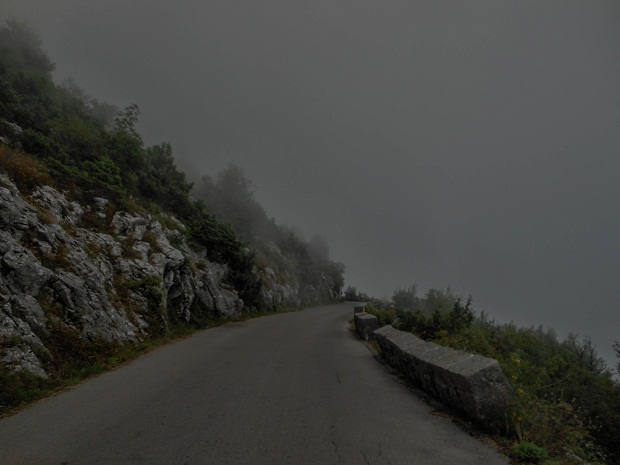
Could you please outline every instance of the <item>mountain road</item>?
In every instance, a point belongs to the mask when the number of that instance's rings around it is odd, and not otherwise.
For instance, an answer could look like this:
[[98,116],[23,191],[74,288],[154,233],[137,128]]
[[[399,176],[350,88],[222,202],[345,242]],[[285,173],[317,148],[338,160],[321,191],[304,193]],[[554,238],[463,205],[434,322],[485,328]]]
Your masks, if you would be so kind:
[[258,318],[209,329],[158,349],[122,367],[85,382],[68,391],[46,399],[13,416],[0,420],[0,465],[146,465],[307,464],[508,465],[507,458],[440,415],[431,415],[433,409],[372,356],[372,352],[347,329],[353,314],[353,304],[344,303]]

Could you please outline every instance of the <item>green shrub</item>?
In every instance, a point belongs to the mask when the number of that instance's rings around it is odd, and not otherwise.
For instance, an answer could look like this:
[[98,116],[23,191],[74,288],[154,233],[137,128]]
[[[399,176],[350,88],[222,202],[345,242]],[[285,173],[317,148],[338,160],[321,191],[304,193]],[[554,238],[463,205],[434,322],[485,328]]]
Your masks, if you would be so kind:
[[0,366],[0,386],[3,386],[0,390],[0,414],[7,409],[39,398],[48,391],[53,382],[43,379],[24,371],[13,372],[8,367]]
[[121,177],[121,172],[118,166],[107,156],[103,156],[94,160],[89,160],[83,163],[82,166],[92,183],[93,187],[97,188],[101,190],[101,195],[105,196],[110,192],[118,194],[123,192],[123,185]]
[[372,303],[368,303],[365,307],[365,312],[373,315],[377,317],[378,327],[380,327],[393,324],[397,318],[395,310],[391,309],[383,309],[379,308]]
[[52,183],[52,179],[48,173],[45,165],[35,158],[23,152],[17,150],[13,150],[5,146],[0,146],[0,166],[15,183],[20,190],[27,193],[31,192],[39,185]]
[[524,441],[515,446],[513,449],[515,455],[520,461],[534,462],[536,463],[547,458],[548,454],[547,449],[537,446],[534,442]]

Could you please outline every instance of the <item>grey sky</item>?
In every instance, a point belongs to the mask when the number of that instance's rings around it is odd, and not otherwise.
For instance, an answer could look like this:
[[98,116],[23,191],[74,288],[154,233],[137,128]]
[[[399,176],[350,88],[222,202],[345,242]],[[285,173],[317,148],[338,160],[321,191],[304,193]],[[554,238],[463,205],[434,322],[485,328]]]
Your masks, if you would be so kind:
[[610,359],[612,341],[620,338],[620,44],[620,4],[616,2],[556,0],[481,1],[251,0],[2,0],[0,15],[27,19],[40,33],[61,79],[70,76],[96,98],[123,106],[135,102],[142,108],[141,127],[148,144],[169,140],[176,149],[181,165],[193,173],[214,174],[231,161],[240,165],[259,188],[257,195],[269,214],[310,234],[318,232],[327,236],[334,258],[347,264],[347,282],[377,297],[389,297],[395,287],[418,283],[420,289],[450,287],[460,295],[473,294],[475,307],[505,321],[554,327],[563,337],[569,330],[591,335]]

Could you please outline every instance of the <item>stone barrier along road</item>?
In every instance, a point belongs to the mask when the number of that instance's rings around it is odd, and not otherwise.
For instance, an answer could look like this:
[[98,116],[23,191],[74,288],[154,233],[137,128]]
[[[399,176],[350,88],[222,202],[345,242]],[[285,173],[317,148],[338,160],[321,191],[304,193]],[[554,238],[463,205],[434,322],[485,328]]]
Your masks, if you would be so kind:
[[516,402],[516,398],[496,360],[455,350],[424,341],[410,333],[399,331],[390,326],[384,326],[373,333],[378,342],[383,355],[391,365],[416,383],[424,390],[446,404],[464,413],[488,431],[507,434],[511,429],[511,409]]
[[402,465],[508,465],[507,458],[461,430],[449,420],[431,414],[431,407],[417,397],[381,364],[377,363],[372,353],[347,328],[353,309],[351,304],[341,304],[248,320],[203,331],[191,337],[158,349],[116,370],[80,384],[69,391],[37,403],[19,414],[0,420],[0,465],[218,465],[331,465]]
[[359,337],[366,341],[374,339],[373,333],[378,327],[378,322],[376,316],[365,313],[354,313],[354,322],[357,334],[359,335]]

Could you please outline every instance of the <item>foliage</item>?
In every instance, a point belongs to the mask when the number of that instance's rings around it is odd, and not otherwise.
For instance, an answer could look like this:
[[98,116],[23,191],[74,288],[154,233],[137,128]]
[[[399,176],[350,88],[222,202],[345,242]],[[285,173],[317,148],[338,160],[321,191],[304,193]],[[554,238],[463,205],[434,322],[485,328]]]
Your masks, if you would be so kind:
[[82,165],[87,174],[87,178],[91,181],[91,186],[97,189],[99,194],[117,199],[122,196],[124,190],[122,181],[120,168],[106,155],[93,161],[86,161]]
[[[464,306],[460,298],[456,299],[451,310],[446,313],[442,312],[437,306],[430,316],[426,316],[420,309],[413,312],[397,309],[396,314],[398,319],[395,323],[396,328],[405,331],[412,332],[422,338],[429,339],[453,333],[457,331],[466,329],[470,327],[474,318],[474,314],[471,308],[472,300],[470,296],[467,302]],[[429,305],[423,298],[419,303],[423,306]],[[432,295],[434,299],[437,294],[428,292],[427,295]]]
[[242,242],[239,241],[232,228],[228,225],[220,222],[213,215],[206,212],[201,202],[194,205],[194,214],[186,223],[188,227],[190,238],[196,243],[206,248],[208,258],[214,261],[226,263],[228,267],[228,280],[239,292],[240,297],[249,308],[261,306],[260,293],[260,280],[253,274],[254,260],[254,255],[245,251]]
[[90,365],[101,357],[111,356],[117,348],[117,344],[113,342],[95,338],[91,340],[83,338],[77,329],[64,323],[59,318],[53,317],[48,320],[46,335],[42,331],[40,336],[45,346],[50,352],[44,363],[44,368],[60,379],[68,379],[75,376],[74,370],[78,367],[84,367]]
[[397,318],[396,314],[396,310],[392,308],[386,308],[376,305],[372,303],[367,303],[365,306],[365,312],[371,314],[377,317],[378,328],[384,326],[393,324]]
[[523,441],[516,445],[513,449],[514,454],[522,461],[535,462],[539,462],[547,458],[548,454],[547,450],[543,448],[536,445],[535,443],[527,441]]
[[91,161],[95,161],[102,155],[102,151],[105,150],[102,143],[105,137],[104,130],[95,123],[75,113],[63,114],[54,119],[49,122],[50,130],[53,134],[49,137],[68,154],[75,162]]
[[51,183],[52,179],[44,165],[33,157],[19,150],[14,150],[0,144],[0,168],[10,176],[21,191],[29,193],[41,184]]
[[578,335],[571,332],[563,343],[573,354],[577,362],[587,370],[596,374],[602,374],[608,369],[605,361],[599,357],[596,350],[596,346],[589,336],[584,337],[580,342]]
[[581,460],[604,462],[606,455],[611,463],[619,463],[620,450],[616,439],[620,433],[620,386],[613,381],[591,340],[571,334],[562,342],[558,341],[554,331],[541,328],[520,328],[513,324],[498,324],[489,320],[484,313],[475,316],[470,297],[464,306],[460,298],[456,298],[451,310],[445,312],[445,303],[452,295],[433,290],[416,302],[417,308],[433,309],[430,314],[417,310],[413,312],[391,307],[366,309],[376,315],[382,324],[392,324],[402,330],[410,331],[422,338],[443,345],[497,359],[518,396],[520,408],[516,412],[515,422],[518,436],[523,445],[515,452],[522,460],[539,461],[544,457],[525,456],[537,450],[527,445],[534,442],[544,448],[552,458],[565,463],[572,463],[575,456]]
[[0,414],[10,406],[20,405],[37,399],[43,396],[49,390],[52,383],[48,380],[43,379],[24,371],[15,372],[4,366],[0,366],[0,386],[3,386],[0,390]]
[[139,188],[142,195],[167,210],[182,216],[186,216],[192,212],[192,206],[188,196],[193,185],[186,181],[185,174],[179,171],[175,164],[171,145],[165,142],[146,149],[144,173],[140,180]]
[[140,111],[138,105],[134,103],[129,105],[124,109],[118,112],[113,118],[116,130],[136,139],[141,140],[141,138],[135,127],[135,125],[139,119]]
[[435,342],[497,359],[519,398],[521,407],[515,419],[518,434],[524,440],[530,440],[541,444],[559,458],[568,452],[587,460],[598,460],[606,454],[614,460],[618,459],[618,448],[614,437],[620,429],[620,387],[615,385],[608,374],[591,371],[584,367],[564,343],[558,342],[553,332],[537,328],[518,328],[512,324],[498,325],[478,318],[470,328],[438,338]]

